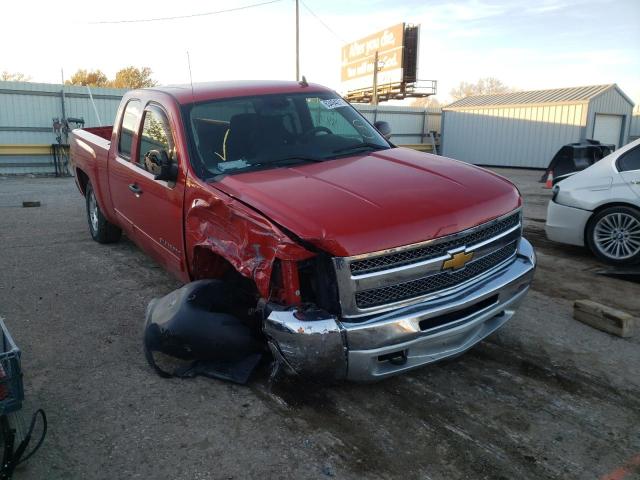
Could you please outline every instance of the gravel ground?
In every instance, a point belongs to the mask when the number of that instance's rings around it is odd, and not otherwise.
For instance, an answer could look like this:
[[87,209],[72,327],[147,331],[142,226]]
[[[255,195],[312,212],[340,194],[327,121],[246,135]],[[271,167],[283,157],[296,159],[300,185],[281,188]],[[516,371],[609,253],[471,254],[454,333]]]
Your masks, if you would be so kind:
[[[16,479],[110,479],[117,478],[200,479],[288,478],[391,479],[577,479],[600,478],[615,470],[630,479],[640,474],[629,465],[640,458],[640,335],[622,340],[572,320],[572,301],[587,297],[640,315],[640,285],[597,275],[600,265],[583,249],[550,244],[541,231],[549,192],[535,182],[541,172],[503,169],[498,172],[513,179],[525,194],[526,231],[540,257],[534,286],[517,315],[503,329],[461,357],[372,385],[342,384],[331,386],[288,380],[271,385],[262,371],[245,387],[208,379],[164,380],[155,375],[145,363],[141,346],[142,325],[146,303],[180,285],[126,239],[116,245],[99,245],[89,238],[82,199],[71,179],[35,178],[0,178],[0,312],[22,350],[26,397],[25,414],[43,406],[50,420],[45,447],[16,473]],[[41,208],[21,208],[24,200],[41,200]]]

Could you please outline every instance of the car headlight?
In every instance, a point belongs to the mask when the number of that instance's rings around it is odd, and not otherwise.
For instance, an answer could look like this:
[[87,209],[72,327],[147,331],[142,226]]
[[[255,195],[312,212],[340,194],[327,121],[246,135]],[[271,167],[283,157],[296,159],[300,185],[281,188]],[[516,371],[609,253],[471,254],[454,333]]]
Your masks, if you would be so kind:
[[557,184],[553,186],[552,191],[552,199],[554,202],[560,190],[560,186],[561,185]]

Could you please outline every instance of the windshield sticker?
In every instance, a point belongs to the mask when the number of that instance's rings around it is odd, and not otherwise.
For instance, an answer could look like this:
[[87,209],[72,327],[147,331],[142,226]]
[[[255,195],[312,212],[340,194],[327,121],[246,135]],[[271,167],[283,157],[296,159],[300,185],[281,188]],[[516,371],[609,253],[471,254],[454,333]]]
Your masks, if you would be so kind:
[[219,162],[216,167],[221,171],[224,172],[229,170],[233,170],[246,167],[250,165],[247,161],[243,159],[233,161]]
[[346,101],[341,98],[331,98],[333,99],[320,100],[320,103],[327,109],[333,109],[341,107],[344,107],[348,105]]

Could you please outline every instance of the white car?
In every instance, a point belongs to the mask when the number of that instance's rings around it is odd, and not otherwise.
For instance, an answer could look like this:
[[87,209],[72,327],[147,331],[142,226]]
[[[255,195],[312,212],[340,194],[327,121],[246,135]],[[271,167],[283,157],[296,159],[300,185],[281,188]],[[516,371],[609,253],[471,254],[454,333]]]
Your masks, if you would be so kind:
[[640,262],[640,139],[621,148],[584,170],[561,181],[553,187],[553,197],[548,206],[545,229],[547,237],[552,241],[581,246],[587,245],[596,256],[605,262],[617,265],[628,265]]

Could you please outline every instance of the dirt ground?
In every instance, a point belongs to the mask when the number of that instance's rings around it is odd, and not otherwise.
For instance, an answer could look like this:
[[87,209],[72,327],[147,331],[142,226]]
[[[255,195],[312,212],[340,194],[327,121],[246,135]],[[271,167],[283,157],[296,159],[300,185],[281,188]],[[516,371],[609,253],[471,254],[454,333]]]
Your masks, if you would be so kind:
[[[587,297],[640,315],[640,285],[596,274],[603,267],[584,249],[555,245],[544,239],[543,224],[549,192],[536,183],[540,171],[502,170],[498,171],[515,181],[525,196],[526,235],[535,244],[540,261],[533,288],[517,315],[504,328],[459,358],[371,385],[343,384],[332,386],[289,380],[271,385],[262,371],[245,387],[208,379],[164,380],[153,373],[143,358],[141,336],[146,303],[180,286],[127,240],[106,247],[90,240],[82,200],[71,179],[37,178],[0,178],[0,312],[22,350],[27,414],[42,406],[49,416],[49,432],[43,449],[17,472],[16,479],[243,479],[247,478],[344,479],[599,479],[612,472],[624,479],[640,477],[636,464],[640,464],[640,334],[623,340],[572,320],[572,301]],[[40,200],[41,208],[21,208],[24,200]]]

